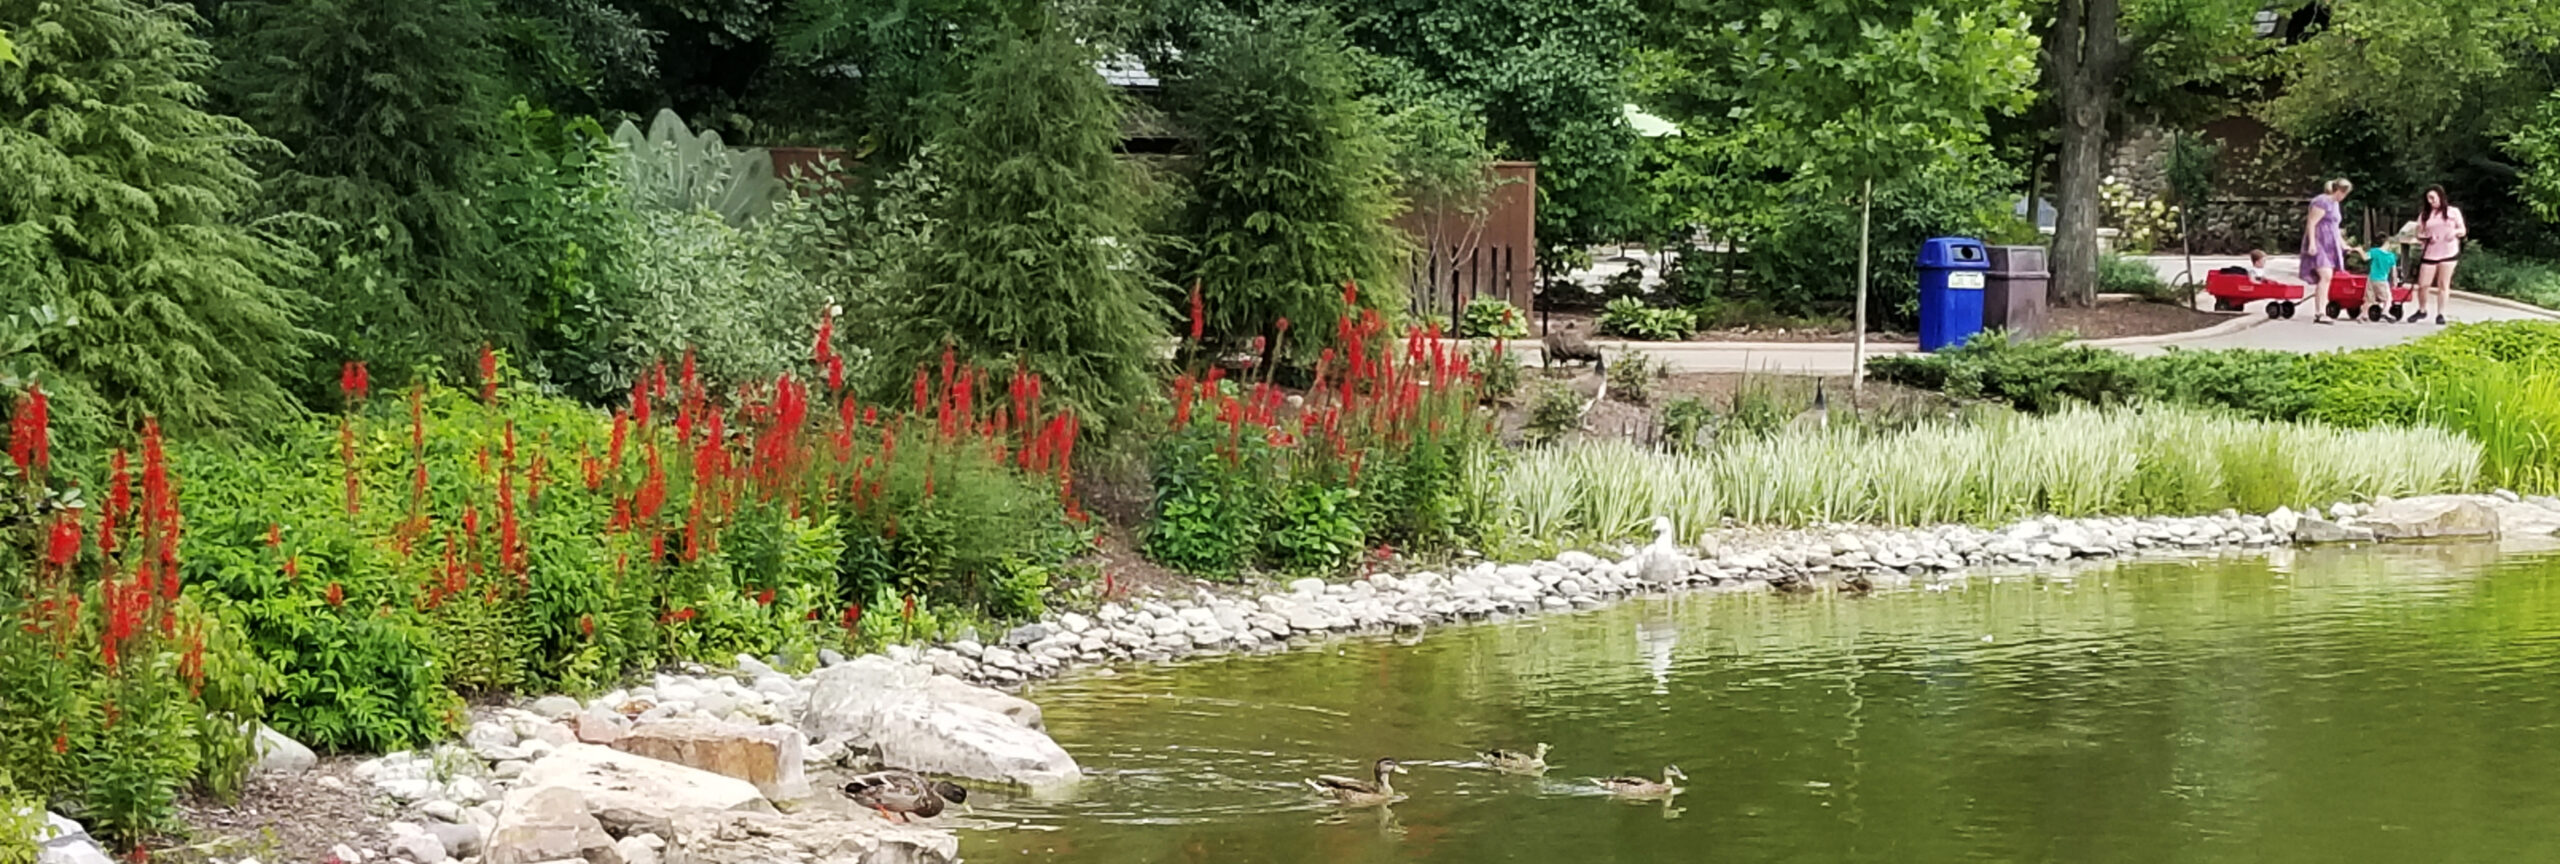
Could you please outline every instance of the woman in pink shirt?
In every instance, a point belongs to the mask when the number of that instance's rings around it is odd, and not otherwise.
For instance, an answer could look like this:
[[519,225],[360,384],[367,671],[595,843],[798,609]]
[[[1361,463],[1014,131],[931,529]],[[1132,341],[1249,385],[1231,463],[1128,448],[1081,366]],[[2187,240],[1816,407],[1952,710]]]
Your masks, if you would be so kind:
[[2442,186],[2430,186],[2425,192],[2425,201],[2418,223],[2418,238],[2422,245],[2419,273],[2416,285],[2416,296],[2420,309],[2408,320],[2421,321],[2428,303],[2428,291],[2433,291],[2434,324],[2446,324],[2444,314],[2453,275],[2458,263],[2462,240],[2467,237],[2467,225],[2459,208],[2450,206]]

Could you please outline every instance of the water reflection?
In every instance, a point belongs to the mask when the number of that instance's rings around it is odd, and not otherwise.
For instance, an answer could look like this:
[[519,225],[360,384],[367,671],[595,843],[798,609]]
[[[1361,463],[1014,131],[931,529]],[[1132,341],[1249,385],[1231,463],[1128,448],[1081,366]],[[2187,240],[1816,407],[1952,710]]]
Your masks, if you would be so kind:
[[[2560,811],[2560,703],[2549,690],[2560,661],[2560,601],[2552,558],[2480,546],[2312,549],[2270,559],[2203,559],[2081,571],[2068,579],[2021,575],[1974,579],[1953,590],[1825,600],[1744,595],[1660,598],[1594,612],[1446,630],[1411,648],[1373,641],[1053,683],[1036,691],[1055,733],[1094,777],[1068,801],[976,796],[964,852],[1071,862],[1659,861],[1720,860],[2416,861],[2560,859],[2560,838],[2543,829]],[[1335,808],[1297,778],[1352,773],[1381,754],[1404,760],[1403,801],[1383,810]],[[1619,802],[1587,778],[1656,774],[1668,762],[1698,778],[1669,801]],[[1466,757],[1481,746],[1524,747],[1553,742],[1548,777],[1503,776]]]

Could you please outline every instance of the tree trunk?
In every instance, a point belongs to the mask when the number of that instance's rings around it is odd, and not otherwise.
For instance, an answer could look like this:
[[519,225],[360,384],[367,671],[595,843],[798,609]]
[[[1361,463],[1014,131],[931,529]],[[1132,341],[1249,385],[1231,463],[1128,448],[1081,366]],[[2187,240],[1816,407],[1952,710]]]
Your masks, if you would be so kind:
[[2052,295],[2056,302],[2084,306],[2093,303],[2097,282],[2100,180],[2104,173],[2108,113],[2115,100],[2125,49],[2118,35],[2119,0],[2061,0],[2056,23],[2048,35],[2046,58],[2061,125],[2061,146],[2056,175],[2057,222],[2052,254]]

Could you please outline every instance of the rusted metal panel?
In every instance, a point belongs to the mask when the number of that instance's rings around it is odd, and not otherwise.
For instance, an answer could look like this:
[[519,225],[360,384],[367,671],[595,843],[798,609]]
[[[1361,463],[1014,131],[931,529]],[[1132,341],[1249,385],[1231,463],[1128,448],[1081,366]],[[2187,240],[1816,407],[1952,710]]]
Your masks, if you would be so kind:
[[1395,221],[1417,247],[1407,269],[1407,287],[1415,313],[1453,323],[1466,302],[1483,295],[1504,299],[1525,311],[1532,307],[1536,283],[1536,240],[1535,235],[1536,163],[1505,161],[1490,166],[1497,183],[1480,214],[1456,208],[1408,211]]

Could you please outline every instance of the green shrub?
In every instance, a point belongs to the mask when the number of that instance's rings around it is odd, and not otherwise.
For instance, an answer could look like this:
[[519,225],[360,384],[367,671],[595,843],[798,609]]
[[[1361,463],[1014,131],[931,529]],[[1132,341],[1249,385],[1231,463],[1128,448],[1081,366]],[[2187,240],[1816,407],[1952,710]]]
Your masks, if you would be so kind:
[[1551,382],[1544,382],[1533,390],[1522,433],[1524,438],[1531,443],[1548,443],[1560,440],[1566,435],[1579,429],[1586,404],[1584,397],[1563,385]]
[[2547,308],[2560,308],[2560,265],[2547,261],[2500,253],[2471,242],[2466,244],[2456,275],[2456,287],[2463,290],[2520,301]]
[[1361,99],[1357,57],[1329,12],[1277,5],[1255,20],[1234,20],[1209,28],[1196,61],[1169,88],[1193,140],[1189,194],[1181,215],[1168,286],[1196,287],[1205,298],[1201,337],[1216,349],[1275,334],[1278,321],[1312,322],[1335,318],[1344,307],[1346,280],[1363,286],[1355,298],[1370,308],[1389,310],[1404,306],[1396,269],[1402,241],[1389,222],[1400,208],[1377,111]]
[[1712,409],[1702,400],[1696,397],[1681,397],[1666,404],[1661,411],[1660,427],[1663,441],[1674,450],[1692,450],[1707,443],[1714,430],[1715,417]]
[[307,297],[294,290],[304,255],[247,226],[262,181],[242,156],[274,148],[240,121],[204,110],[198,82],[214,56],[189,30],[194,17],[179,5],[130,0],[86,0],[74,3],[9,2],[0,8],[16,43],[16,63],[0,63],[0,156],[12,194],[0,195],[0,314],[46,313],[56,326],[13,350],[82,413],[112,421],[80,432],[102,436],[153,415],[177,427],[250,423],[290,417],[297,408],[287,391],[315,334],[305,329]]
[[1465,350],[1469,365],[1479,377],[1479,387],[1484,398],[1489,402],[1508,400],[1520,391],[1525,374],[1524,366],[1517,356],[1508,350],[1499,350],[1492,346],[1472,345]]
[[1249,566],[1261,544],[1260,488],[1247,464],[1268,472],[1268,455],[1261,442],[1240,438],[1231,450],[1215,425],[1201,424],[1177,431],[1162,443],[1155,460],[1155,503],[1149,521],[1144,550],[1151,559],[1183,571],[1213,577],[1230,577]]
[[2100,293],[2127,294],[2148,302],[2176,305],[2191,303],[2186,289],[2172,286],[2160,277],[2157,269],[2141,259],[2110,253],[2099,258],[2098,289]]
[[2140,399],[2145,385],[2134,358],[2113,350],[2071,345],[2063,335],[2020,342],[2001,332],[1984,332],[1957,347],[1922,356],[1879,358],[1871,368],[1879,379],[1916,387],[1941,390],[1960,399],[1989,399],[2005,402],[2023,410],[2045,414],[2074,403],[2109,404]]
[[1651,341],[1677,341],[1685,338],[1696,329],[1695,317],[1688,310],[1655,308],[1634,297],[1619,297],[1607,303],[1596,327],[1601,334]]
[[1001,368],[1019,366],[1050,382],[1051,394],[1099,433],[1126,429],[1155,391],[1169,310],[1150,285],[1152,243],[1144,229],[1136,168],[1119,157],[1121,106],[1114,92],[1094,72],[1094,52],[1045,11],[994,24],[991,36],[967,50],[975,60],[957,90],[940,102],[949,114],[934,133],[935,163],[948,191],[934,207],[940,225],[933,248],[887,288],[877,334],[875,371],[866,377],[876,400],[903,396],[910,372],[930,366],[949,347],[966,363]]
[[1464,311],[1457,336],[1463,338],[1523,339],[1530,335],[1527,316],[1507,301],[1492,297],[1479,297],[1470,301]]
[[1610,397],[1629,404],[1643,405],[1650,402],[1651,388],[1660,370],[1649,357],[1640,351],[1627,351],[1609,364],[1606,376]]
[[1297,483],[1274,491],[1268,523],[1261,535],[1262,553],[1266,561],[1287,572],[1322,572],[1332,570],[1351,560],[1362,548],[1367,531],[1357,504],[1358,490],[1311,483]]

